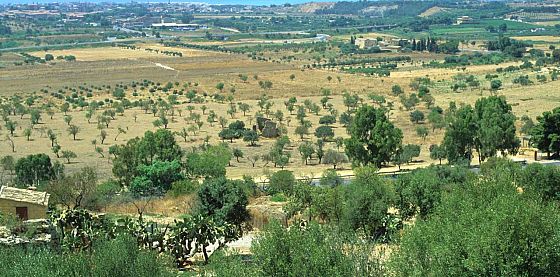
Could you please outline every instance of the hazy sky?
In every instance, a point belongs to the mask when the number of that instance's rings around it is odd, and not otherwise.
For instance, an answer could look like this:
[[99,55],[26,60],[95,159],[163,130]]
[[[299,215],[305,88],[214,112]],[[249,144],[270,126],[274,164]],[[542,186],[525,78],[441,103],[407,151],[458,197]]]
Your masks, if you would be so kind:
[[[308,2],[312,2],[312,0],[270,0],[254,1],[232,0],[210,0],[188,1],[183,1],[171,0],[171,2],[203,2],[213,4],[244,4],[259,5],[282,4],[288,3],[295,4],[304,3]],[[60,2],[97,2],[95,3],[104,2],[117,2],[121,3],[125,2],[129,2],[129,0],[114,0],[110,1],[104,0],[88,0],[84,1],[72,0],[12,0],[0,0],[0,4],[17,3],[37,3]],[[144,2],[168,2],[165,0],[137,0],[135,1],[140,3]],[[330,2],[339,1],[341,0],[315,0],[315,2]]]

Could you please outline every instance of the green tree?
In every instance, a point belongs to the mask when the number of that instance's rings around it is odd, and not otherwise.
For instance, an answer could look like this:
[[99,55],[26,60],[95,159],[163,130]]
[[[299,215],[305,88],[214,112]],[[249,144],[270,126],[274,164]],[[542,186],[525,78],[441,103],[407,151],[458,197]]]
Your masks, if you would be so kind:
[[370,106],[362,106],[357,112],[352,124],[349,128],[350,138],[345,141],[345,147],[346,153],[353,163],[364,165],[372,164],[378,166],[390,161],[396,150],[400,147],[403,135],[401,130],[395,127],[388,119],[383,109],[376,109]]
[[313,143],[306,141],[308,142],[304,142],[298,146],[298,150],[300,154],[303,161],[304,161],[305,165],[307,165],[309,160],[315,152],[315,147],[314,149]]
[[420,97],[422,97],[426,96],[429,92],[430,94],[430,89],[426,86],[425,85],[421,85],[418,90],[418,96]]
[[9,131],[11,136],[14,136],[14,133],[16,129],[17,123],[13,121],[8,119],[9,120],[5,121],[5,126],[8,131]]
[[8,156],[3,156],[0,160],[0,165],[1,165],[3,170],[5,171],[9,171],[12,174],[15,169],[15,160],[13,156],[7,155]]
[[52,147],[51,148],[52,152],[56,155],[57,158],[60,158],[60,152],[62,148],[61,147],[59,144],[56,144]]
[[155,132],[148,131],[144,133],[144,137],[140,138],[134,138],[130,140],[124,145],[114,145],[109,148],[109,153],[114,156],[112,172],[123,184],[128,184],[138,175],[138,167],[141,165],[151,165],[155,160],[168,162],[181,159],[183,152],[177,143],[172,132],[164,129],[160,129]]
[[424,120],[425,117],[423,112],[419,111],[420,110],[416,110],[410,113],[410,118],[411,122],[418,124],[419,123]]
[[47,131],[47,135],[48,137],[51,142],[51,146],[52,148],[55,144],[55,140],[56,142],[57,137],[53,130],[52,129],[48,129]]
[[394,194],[387,182],[378,175],[375,168],[367,166],[356,170],[356,179],[351,182],[347,188],[347,194],[344,207],[344,221],[347,226],[354,230],[358,230],[362,232],[371,239],[378,239],[386,233],[385,222],[389,208],[393,202]]
[[299,125],[295,128],[295,134],[299,136],[301,140],[303,140],[305,136],[309,134],[309,129],[311,124],[312,123],[308,121],[304,121],[303,124]]
[[157,160],[148,165],[140,165],[138,168],[138,174],[131,183],[130,190],[137,195],[161,194],[167,191],[171,188],[171,184],[184,178],[181,173],[181,166],[180,162],[176,160],[168,161],[161,161]]
[[23,133],[27,140],[28,141],[29,141],[32,134],[32,129],[30,128],[26,128]]
[[296,115],[296,119],[301,123],[305,120],[306,114],[304,106],[298,106],[297,114]]
[[237,138],[237,133],[235,130],[228,128],[224,128],[226,129],[222,129],[218,134],[218,135],[222,141],[226,140],[230,140],[230,143],[233,143],[233,140]]
[[76,140],[76,136],[79,132],[80,130],[78,126],[74,125],[70,125],[68,128],[68,133],[73,136],[73,140]]
[[323,172],[323,173],[320,180],[320,185],[324,187],[326,187],[333,188],[343,184],[344,183],[342,177],[338,175],[338,174],[335,169],[328,169]]
[[430,154],[430,158],[434,160],[439,160],[439,164],[441,165],[442,161],[443,158],[444,160],[447,156],[445,155],[447,154],[445,148],[442,146],[441,146],[434,144],[429,147]]
[[316,144],[315,142],[316,150],[316,155],[319,162],[320,163],[321,163],[323,158],[325,154],[324,148],[325,144],[325,141],[322,139],[317,139]]
[[410,163],[414,157],[419,157],[420,153],[421,150],[419,145],[410,144],[406,144],[408,145],[404,145],[401,149],[399,149],[394,157],[394,163],[398,165],[400,171],[400,166],[405,163]]
[[243,189],[243,181],[239,180],[229,180],[224,177],[220,177],[218,178],[206,179],[197,193],[198,201],[196,212],[203,216],[212,218],[218,222],[225,222],[233,225],[237,227],[239,232],[241,232],[241,225],[249,219],[250,215],[246,207],[248,203],[248,199],[246,194]]
[[248,156],[247,159],[250,163],[251,162],[253,168],[254,168],[256,163],[259,161],[260,157],[259,155],[250,155],[252,156]]
[[357,107],[360,100],[359,96],[355,94],[352,94],[352,95],[347,92],[346,91],[343,95],[343,104],[347,107],[347,111],[355,110],[356,106]]
[[121,88],[115,88],[115,89],[112,94],[113,96],[114,97],[120,100],[124,98],[126,95],[123,89]]
[[332,115],[326,115],[322,117],[321,117],[319,121],[319,124],[330,125],[336,123],[336,117]]
[[77,172],[69,176],[64,176],[61,178],[51,181],[45,190],[51,195],[50,199],[50,203],[57,205],[62,205],[69,209],[77,209],[82,208],[95,210],[99,208],[99,195],[97,192],[97,184],[98,178],[95,169],[91,167],[84,167]]
[[49,156],[45,154],[35,154],[33,155],[29,155],[23,158],[18,159],[15,165],[16,182],[23,185],[28,185],[37,184],[37,182],[47,181],[54,177],[53,165]]
[[68,115],[65,115],[64,117],[64,121],[69,127],[72,120],[72,116]]
[[221,116],[218,119],[219,124],[221,125],[222,129],[224,129],[228,121],[227,119]]
[[407,111],[410,110],[416,106],[420,101],[417,96],[417,95],[413,93],[408,97],[404,96],[406,95],[401,95],[400,98],[401,103]]
[[293,191],[294,185],[296,184],[296,180],[294,175],[292,171],[285,170],[281,170],[272,174],[269,181],[268,194],[273,195],[279,193],[283,193],[286,195],[291,195]]
[[196,178],[200,177],[211,178],[223,177],[226,173],[226,167],[229,163],[232,157],[232,152],[227,146],[221,145],[216,145],[212,146],[209,146],[202,151],[191,153],[187,155],[185,172],[192,178]]
[[315,131],[315,136],[320,139],[327,141],[332,139],[334,136],[334,132],[332,127],[328,126],[319,126]]
[[252,130],[245,130],[243,134],[243,140],[250,143],[250,146],[255,146],[255,143],[259,140],[259,136],[257,132]]
[[90,123],[92,116],[93,118],[94,112],[92,109],[88,109],[85,114],[86,120],[87,118],[88,123]]
[[398,96],[404,93],[403,89],[397,84],[396,84],[392,86],[392,91],[393,95]]
[[458,109],[453,116],[448,119],[449,123],[445,133],[444,140],[442,145],[446,151],[446,155],[445,155],[450,163],[461,163],[463,162],[470,163],[472,158],[472,151],[475,146],[475,137],[477,130],[477,125],[474,111],[471,106],[467,105]]
[[502,87],[502,83],[501,80],[495,79],[494,78],[491,82],[490,87],[492,91],[496,91],[500,89]]
[[418,126],[416,129],[416,133],[418,137],[422,138],[422,140],[425,140],[429,133],[428,129],[426,127],[422,126]]
[[436,129],[440,129],[445,127],[445,123],[446,124],[442,113],[435,109],[434,109],[429,113],[428,118],[429,121],[432,126],[432,132],[436,131],[434,130]]
[[101,158],[105,158],[105,155],[103,153],[104,151],[102,147],[95,147],[95,152],[99,154]]
[[217,89],[221,92],[223,92],[224,86],[225,86],[224,83],[221,82],[216,85],[216,89]]
[[531,131],[535,125],[533,120],[529,117],[527,115],[523,115],[521,118],[522,124],[520,131],[522,134],[529,135]]
[[72,159],[77,158],[77,154],[75,152],[68,150],[62,150],[61,153],[61,158],[66,159],[68,164],[70,164],[71,160]]
[[293,226],[288,229],[283,228],[280,224],[274,223],[263,232],[253,247],[255,270],[264,276],[333,276],[337,277],[346,276],[380,276],[379,272],[373,272],[371,265],[360,267],[352,260],[355,252],[349,247],[345,250],[340,239],[335,238],[328,228],[315,223],[313,223],[306,227]]
[[333,169],[335,169],[336,170],[339,165],[343,163],[347,163],[349,161],[347,156],[343,153],[330,149],[328,150],[327,150],[322,160],[323,163],[333,165]]
[[404,174],[399,176],[395,183],[396,199],[396,205],[403,219],[410,219],[418,215],[420,219],[426,219],[435,209],[439,204],[444,195],[453,189],[473,179],[476,176],[466,168],[462,167],[440,166],[431,166],[427,168],[415,170],[409,174]]
[[524,192],[536,194],[539,197],[545,200],[549,200],[560,201],[560,186],[558,186],[560,179],[560,170],[555,166],[549,166],[536,163],[533,163],[526,166],[520,174],[519,183],[523,188]]
[[66,115],[70,108],[70,106],[68,102],[64,102],[60,107],[60,111],[64,113]]
[[238,148],[234,148],[232,152],[233,157],[235,157],[237,162],[240,163],[239,158],[243,158],[244,154],[242,150]]
[[246,116],[246,113],[250,111],[251,110],[251,106],[249,104],[245,103],[238,103],[239,109],[243,112],[243,116]]
[[478,99],[475,105],[475,112],[477,124],[477,129],[475,137],[475,141],[476,149],[479,155],[479,160],[483,162],[486,158],[496,156],[497,150],[504,154],[516,154],[521,142],[516,136],[515,117],[510,106],[506,101],[504,97],[499,97],[493,96],[486,98]]
[[551,111],[547,111],[542,114],[542,116],[538,116],[536,125],[532,129],[530,133],[532,137],[531,141],[532,141],[533,146],[537,148],[541,151],[546,152],[550,157],[550,153],[554,153],[555,156],[560,156],[560,106]]
[[107,133],[105,130],[101,130],[100,133],[101,144],[104,144],[105,139],[106,139],[108,134]]
[[39,123],[41,119],[41,112],[39,110],[35,109],[32,109],[30,113],[30,120],[32,125],[34,125],[39,124]]
[[260,81],[258,82],[260,87],[265,90],[267,89],[271,89],[273,85],[273,83],[271,81],[267,80],[263,81]]

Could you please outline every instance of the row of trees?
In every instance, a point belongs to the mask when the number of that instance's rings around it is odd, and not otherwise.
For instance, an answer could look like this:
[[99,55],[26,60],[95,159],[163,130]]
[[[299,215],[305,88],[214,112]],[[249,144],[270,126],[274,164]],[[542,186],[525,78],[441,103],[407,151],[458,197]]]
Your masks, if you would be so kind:
[[[506,155],[516,154],[520,146],[520,140],[516,137],[515,117],[510,106],[503,97],[493,96],[477,100],[474,107],[467,105],[457,106],[452,102],[444,115],[442,110],[437,107],[433,108],[428,117],[433,129],[445,127],[445,135],[441,146],[433,145],[430,149],[432,158],[439,160],[446,159],[451,163],[470,163],[475,150],[480,162],[495,156],[499,153]],[[417,146],[409,145],[402,146],[402,131],[397,128],[389,121],[383,108],[376,108],[369,106],[363,106],[357,110],[348,129],[351,138],[345,140],[345,151],[354,165],[364,165],[371,164],[379,167],[391,161],[398,165],[410,161],[411,157],[418,156],[419,152]],[[534,131],[535,137],[534,141],[539,148],[547,151],[558,153],[559,147],[554,147],[554,135],[558,132],[554,124],[557,111],[546,113],[539,120],[544,124],[538,124]],[[424,114],[415,110],[411,115],[412,122],[423,120]],[[425,135],[427,130],[419,127],[417,131],[419,136]]]
[[445,150],[446,157],[450,163],[460,163],[462,162],[471,163],[473,149],[477,151],[479,161],[483,161],[488,158],[495,156],[499,152],[503,155],[516,154],[520,146],[520,141],[516,136],[515,117],[512,112],[511,107],[506,101],[504,97],[491,96],[491,97],[478,99],[474,108],[469,105],[464,105],[458,108],[452,103],[449,108],[446,115],[447,127],[442,145]]
[[44,154],[33,154],[16,160],[13,156],[8,155],[3,157],[0,161],[3,172],[8,172],[11,174],[15,175],[15,184],[22,186],[31,186],[44,185],[50,181],[64,175],[64,165],[57,161],[52,161],[48,155]]

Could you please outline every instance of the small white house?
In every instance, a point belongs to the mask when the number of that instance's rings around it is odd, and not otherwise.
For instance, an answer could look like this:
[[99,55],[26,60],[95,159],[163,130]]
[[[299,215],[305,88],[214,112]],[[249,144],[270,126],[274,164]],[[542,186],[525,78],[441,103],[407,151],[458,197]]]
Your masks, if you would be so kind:
[[48,203],[50,195],[45,192],[39,192],[32,189],[21,189],[12,187],[2,186],[0,189],[0,212],[15,215],[22,220],[35,219],[47,218]]

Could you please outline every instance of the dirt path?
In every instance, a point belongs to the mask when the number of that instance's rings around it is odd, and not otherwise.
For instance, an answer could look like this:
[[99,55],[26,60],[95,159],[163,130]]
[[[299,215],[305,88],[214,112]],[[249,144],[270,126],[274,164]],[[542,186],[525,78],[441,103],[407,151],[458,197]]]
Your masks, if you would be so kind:
[[174,71],[178,71],[177,70],[171,67],[164,65],[160,63],[152,63],[158,67],[168,70]]

